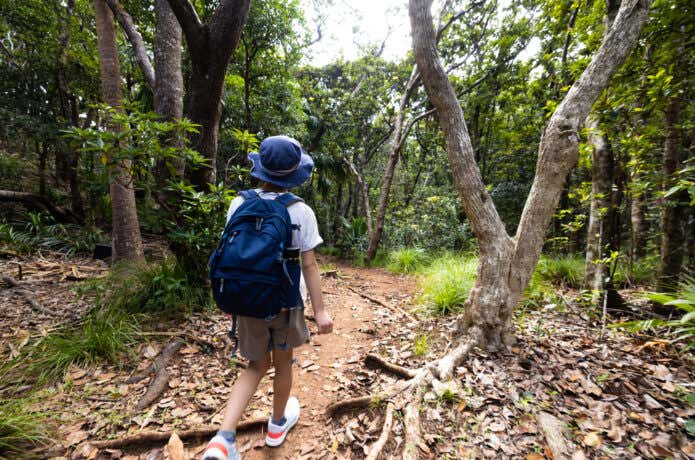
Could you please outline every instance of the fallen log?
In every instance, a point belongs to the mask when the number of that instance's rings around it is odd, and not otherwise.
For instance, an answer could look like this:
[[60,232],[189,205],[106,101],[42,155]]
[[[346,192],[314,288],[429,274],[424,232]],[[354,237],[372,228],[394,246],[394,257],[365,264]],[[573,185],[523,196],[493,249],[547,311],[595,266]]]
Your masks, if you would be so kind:
[[28,208],[34,210],[47,212],[53,216],[56,221],[63,223],[73,223],[78,224],[82,223],[82,219],[69,210],[53,204],[45,197],[33,193],[4,190],[0,190],[0,201],[11,202],[18,202],[22,203]]
[[125,383],[130,384],[136,383],[148,377],[152,372],[156,372],[160,369],[165,368],[168,363],[182,347],[184,343],[181,339],[177,338],[167,344],[164,348],[151,364],[140,373],[134,375],[128,378]]
[[164,392],[168,385],[170,375],[166,369],[167,365],[176,354],[182,346],[184,342],[180,338],[176,338],[166,345],[150,366],[145,370],[156,371],[155,377],[150,383],[145,393],[136,404],[135,409],[139,411],[147,407],[159,398],[160,395]]

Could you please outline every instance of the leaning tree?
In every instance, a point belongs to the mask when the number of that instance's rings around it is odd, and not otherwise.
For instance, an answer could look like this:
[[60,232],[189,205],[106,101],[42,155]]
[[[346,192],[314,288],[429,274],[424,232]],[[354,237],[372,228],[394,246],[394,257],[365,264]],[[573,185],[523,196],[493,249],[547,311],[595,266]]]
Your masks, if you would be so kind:
[[[572,86],[547,123],[540,139],[535,177],[515,235],[509,235],[486,189],[477,165],[462,110],[452,85],[437,55],[436,36],[431,14],[432,0],[410,0],[409,6],[415,59],[427,94],[439,117],[454,182],[466,214],[479,245],[477,277],[462,315],[458,320],[453,348],[441,358],[416,371],[384,363],[386,367],[407,379],[383,390],[377,394],[343,401],[328,407],[329,415],[348,407],[366,407],[374,400],[389,401],[384,432],[394,408],[403,408],[406,439],[403,458],[418,458],[421,442],[419,424],[419,405],[426,389],[435,380],[450,380],[454,370],[475,346],[495,352],[513,343],[512,313],[529,281],[540,255],[548,226],[559,200],[568,173],[577,163],[581,129],[594,103],[606,88],[611,78],[629,55],[647,19],[649,0],[624,0],[611,26],[607,28],[602,44],[578,79]],[[375,458],[384,443],[377,442],[368,457]]]

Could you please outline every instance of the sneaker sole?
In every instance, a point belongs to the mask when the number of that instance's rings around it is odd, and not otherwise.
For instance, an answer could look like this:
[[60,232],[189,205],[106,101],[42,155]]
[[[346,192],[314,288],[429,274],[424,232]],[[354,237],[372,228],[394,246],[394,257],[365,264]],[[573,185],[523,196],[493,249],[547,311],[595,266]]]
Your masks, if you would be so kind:
[[283,433],[282,436],[276,439],[273,439],[267,436],[266,437],[265,441],[267,446],[272,447],[277,447],[281,445],[284,441],[287,435],[291,429],[295,426],[298,421],[298,417],[297,419],[295,419],[293,423],[291,423]]

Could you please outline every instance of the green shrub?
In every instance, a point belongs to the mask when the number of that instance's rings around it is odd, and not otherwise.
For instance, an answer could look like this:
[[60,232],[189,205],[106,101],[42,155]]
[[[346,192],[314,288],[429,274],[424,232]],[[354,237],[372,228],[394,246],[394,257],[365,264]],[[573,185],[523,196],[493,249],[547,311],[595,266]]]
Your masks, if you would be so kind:
[[447,254],[434,260],[428,267],[423,270],[423,276],[420,281],[421,295],[421,301],[435,312],[441,314],[446,314],[459,309],[463,306],[475,281],[477,265],[476,257]]
[[175,316],[202,309],[210,303],[209,287],[198,282],[197,277],[190,279],[188,272],[171,257],[161,261],[145,265],[133,265],[127,264],[115,266],[107,276],[87,283],[81,288],[82,293],[92,292],[97,294],[98,303],[111,310],[130,313],[139,313]]
[[585,271],[585,259],[575,256],[568,256],[560,258],[551,258],[541,257],[532,277],[531,286],[538,286],[545,284],[550,284],[570,288],[581,288],[583,282]]
[[653,282],[657,268],[657,258],[644,258],[635,261],[631,268],[627,262],[619,264],[613,277],[615,285],[621,287],[628,287],[638,285],[648,285]]
[[31,408],[33,401],[21,399],[0,400],[0,459],[32,458],[30,449],[48,444],[50,440],[50,430],[47,422],[48,414],[36,411]]
[[624,328],[633,332],[647,330],[658,331],[666,337],[675,342],[683,342],[688,350],[695,349],[695,277],[685,277],[683,281],[679,284],[678,289],[675,293],[671,294],[661,293],[651,293],[646,296],[651,301],[667,306],[672,306],[684,313],[682,317],[668,320],[654,319],[642,321],[636,321],[624,322],[611,325],[610,327],[615,327]]
[[420,270],[428,263],[429,259],[427,254],[423,249],[417,248],[403,248],[389,252],[387,259],[387,263],[386,267],[391,271],[397,273],[412,273]]

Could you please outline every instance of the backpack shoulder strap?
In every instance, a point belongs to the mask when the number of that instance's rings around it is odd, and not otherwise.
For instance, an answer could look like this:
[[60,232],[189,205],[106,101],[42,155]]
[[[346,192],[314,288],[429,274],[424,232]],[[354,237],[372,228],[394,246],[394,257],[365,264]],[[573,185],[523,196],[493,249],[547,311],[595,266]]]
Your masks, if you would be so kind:
[[287,207],[297,202],[305,202],[302,198],[289,192],[278,195],[274,200]]
[[248,189],[250,190],[245,190],[240,192],[239,195],[246,201],[254,199],[260,198],[257,192],[253,189]]

